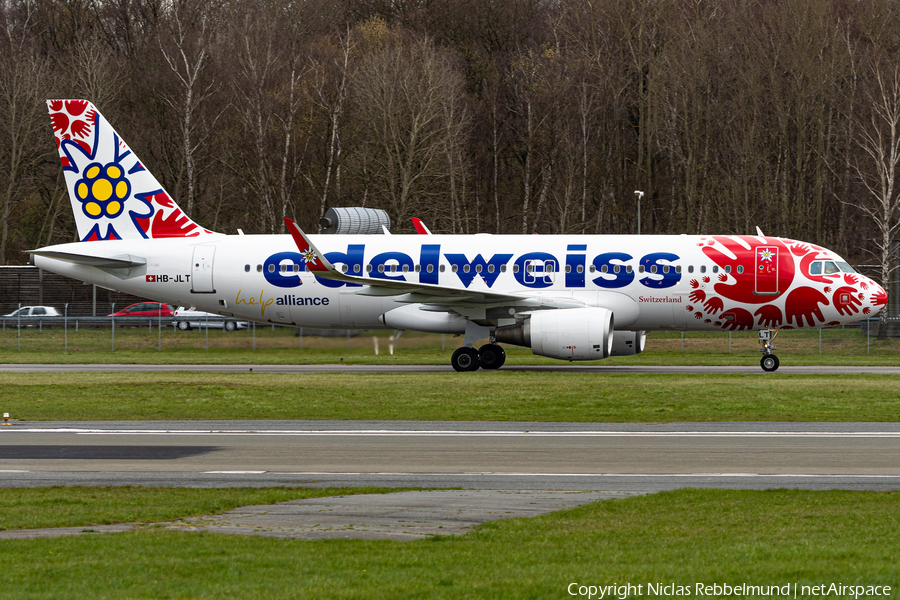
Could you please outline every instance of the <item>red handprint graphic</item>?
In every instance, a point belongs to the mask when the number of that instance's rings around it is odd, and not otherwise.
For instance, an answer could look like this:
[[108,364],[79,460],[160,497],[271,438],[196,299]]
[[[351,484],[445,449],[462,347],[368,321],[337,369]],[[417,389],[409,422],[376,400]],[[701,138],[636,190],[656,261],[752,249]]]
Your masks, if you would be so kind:
[[703,303],[706,299],[706,293],[702,290],[696,290],[689,293],[689,298],[693,303],[698,304]]
[[815,326],[816,319],[820,322],[825,321],[819,304],[830,305],[827,297],[817,290],[810,287],[804,286],[791,291],[786,300],[785,305],[785,310],[788,324],[792,323],[795,319],[798,327],[804,326],[804,318],[807,320],[810,327]]
[[[750,304],[768,303],[779,297],[789,288],[794,276],[794,263],[789,251],[782,241],[772,238],[763,238],[764,242],[760,243],[760,238],[748,236],[731,237],[715,236],[717,245],[703,248],[703,252],[721,267],[726,269],[730,268],[730,273],[735,281],[731,283],[716,283],[714,287],[716,293],[730,300]],[[775,251],[766,255],[765,260],[777,268],[777,288],[774,279],[771,283],[773,293],[759,294],[757,288],[757,250],[771,248]],[[728,279],[727,275],[720,275],[719,279],[723,282]],[[775,277],[776,268],[773,268],[771,277]]]
[[873,306],[877,307],[882,306],[886,306],[888,300],[886,292],[880,288],[872,295],[871,300]]
[[833,303],[839,314],[849,316],[858,312],[862,303],[856,296],[856,289],[844,286],[837,289],[832,297]]
[[759,317],[759,325],[770,328],[776,328],[782,323],[782,312],[777,306],[771,305],[764,305],[755,311],[754,315]]
[[724,323],[723,329],[729,329],[733,331],[738,330],[748,330],[753,328],[754,324],[754,319],[750,312],[741,308],[732,308],[722,313],[721,318]]
[[79,116],[85,110],[88,105],[88,102],[84,100],[68,100],[65,102],[65,106],[68,113],[73,116]]
[[720,310],[722,310],[724,307],[723,301],[717,297],[711,297],[704,302],[704,306],[707,312],[714,315]]
[[69,119],[67,115],[63,113],[57,112],[50,115],[52,128],[54,132],[58,132],[63,133],[68,129]]

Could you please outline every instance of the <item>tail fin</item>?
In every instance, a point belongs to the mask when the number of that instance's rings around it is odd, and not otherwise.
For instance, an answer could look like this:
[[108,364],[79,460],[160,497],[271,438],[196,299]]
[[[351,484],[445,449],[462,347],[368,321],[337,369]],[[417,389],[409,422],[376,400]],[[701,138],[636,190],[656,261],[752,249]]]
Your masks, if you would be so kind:
[[178,237],[199,237],[212,233],[194,222],[185,214],[93,105],[85,100],[48,100],[51,124],[54,132],[79,235],[81,241],[128,239],[152,239]]

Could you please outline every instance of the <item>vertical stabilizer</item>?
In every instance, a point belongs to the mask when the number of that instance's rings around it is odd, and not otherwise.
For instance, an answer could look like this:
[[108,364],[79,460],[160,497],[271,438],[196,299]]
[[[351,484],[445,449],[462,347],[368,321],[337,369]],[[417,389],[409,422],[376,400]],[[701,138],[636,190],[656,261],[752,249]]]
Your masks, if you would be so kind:
[[181,209],[91,103],[85,100],[48,100],[50,118],[65,176],[79,237],[82,241],[128,239],[153,239],[179,237],[201,237],[212,233],[193,222]]

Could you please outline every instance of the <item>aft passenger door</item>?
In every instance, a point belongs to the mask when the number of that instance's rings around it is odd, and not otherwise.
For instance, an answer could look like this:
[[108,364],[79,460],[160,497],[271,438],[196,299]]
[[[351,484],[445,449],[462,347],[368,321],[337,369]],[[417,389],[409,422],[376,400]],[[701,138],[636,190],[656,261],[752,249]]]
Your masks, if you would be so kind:
[[216,247],[212,245],[198,245],[194,247],[192,264],[191,265],[191,277],[192,293],[215,293],[213,277],[213,261]]

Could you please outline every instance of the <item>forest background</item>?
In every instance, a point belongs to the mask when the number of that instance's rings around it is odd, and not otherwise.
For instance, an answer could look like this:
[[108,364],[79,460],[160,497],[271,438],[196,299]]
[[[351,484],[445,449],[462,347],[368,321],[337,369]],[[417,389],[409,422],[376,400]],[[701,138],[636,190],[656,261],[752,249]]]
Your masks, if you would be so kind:
[[290,216],[311,232],[329,206],[364,206],[388,210],[398,232],[412,232],[410,216],[421,217],[434,233],[638,233],[636,190],[642,190],[641,233],[753,234],[757,225],[767,234],[800,239],[832,248],[854,264],[877,264],[883,283],[889,282],[898,224],[897,166],[900,161],[900,4],[892,0],[85,0],[0,0],[0,264],[19,264],[28,259],[23,250],[77,239],[46,109],[47,98],[85,98],[94,102],[187,213],[204,226],[222,232],[283,233],[282,217]]

